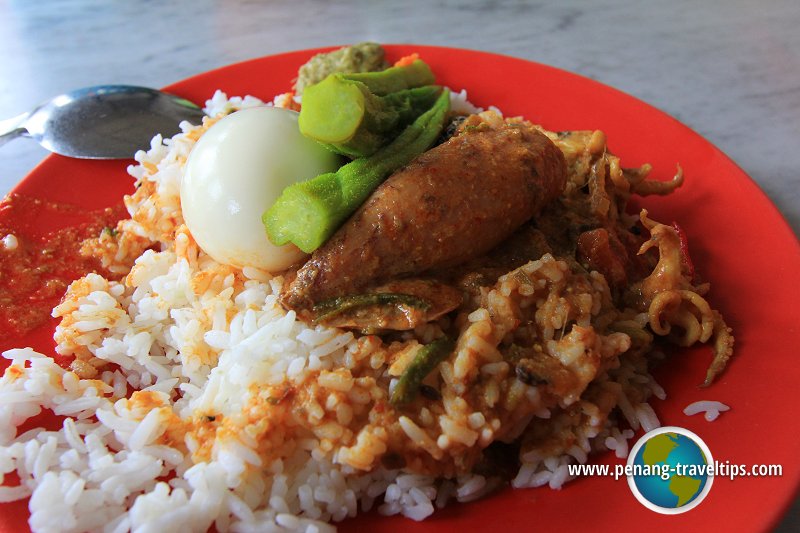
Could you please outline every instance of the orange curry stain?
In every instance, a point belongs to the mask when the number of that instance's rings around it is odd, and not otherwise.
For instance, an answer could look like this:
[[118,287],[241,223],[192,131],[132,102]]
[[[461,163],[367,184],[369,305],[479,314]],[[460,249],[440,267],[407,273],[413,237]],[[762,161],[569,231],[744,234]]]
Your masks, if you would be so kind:
[[23,368],[15,364],[7,367],[4,373],[3,377],[6,378],[9,382],[13,382],[20,378],[24,373],[24,368]]
[[[294,389],[284,384],[262,388],[250,386],[250,398],[242,410],[240,416],[232,417],[224,417],[220,415],[210,415],[200,416],[189,422],[184,422],[183,431],[190,432],[198,446],[192,456],[195,462],[207,461],[211,459],[215,442],[236,441],[243,432],[258,442],[258,455],[262,458],[281,455],[282,447],[291,447],[293,444],[287,424],[291,425],[291,410],[298,408],[294,403]],[[172,431],[176,433],[180,431],[176,426]],[[167,438],[173,438],[167,430]]]

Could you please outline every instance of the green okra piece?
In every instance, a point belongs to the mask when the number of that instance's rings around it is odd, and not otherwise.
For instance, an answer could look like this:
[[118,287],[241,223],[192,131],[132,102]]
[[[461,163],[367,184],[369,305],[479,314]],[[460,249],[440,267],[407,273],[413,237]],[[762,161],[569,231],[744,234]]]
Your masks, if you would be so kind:
[[403,406],[413,401],[419,392],[422,382],[437,366],[451,354],[455,346],[454,342],[447,338],[440,338],[420,348],[412,361],[402,374],[391,395],[390,402],[395,406]]
[[333,74],[317,84],[307,87],[299,117],[299,127],[302,134],[323,144],[333,151],[352,158],[364,157],[373,154],[381,147],[387,144],[407,125],[432,106],[441,91],[441,87],[431,85],[398,91],[385,96],[376,96],[361,82],[347,80],[342,74]]
[[341,168],[343,198],[347,202],[357,203],[353,211],[394,171],[406,165],[413,159],[431,147],[438,137],[443,127],[449,108],[449,92],[444,90],[433,106],[410,125],[391,143],[371,156],[354,160]]
[[323,174],[309,180],[293,184],[285,189],[277,200],[261,217],[271,243],[281,246],[290,242],[309,254],[324,243],[391,173],[405,165],[432,146],[442,130],[449,107],[449,92],[444,90],[430,109],[421,115],[394,140],[371,156],[357,159],[343,166],[336,172]]
[[405,305],[419,309],[426,310],[430,308],[430,304],[427,300],[412,295],[386,292],[388,293],[374,293],[351,295],[339,297],[329,300],[324,301],[314,306],[313,310],[317,315],[316,322],[321,322],[339,315],[350,310],[362,307],[377,305],[385,306],[390,305],[396,306]]
[[398,91],[379,98],[383,107],[382,112],[365,116],[364,124],[368,129],[388,134],[385,145],[399,134],[403,129],[432,107],[442,92],[442,86],[428,85],[421,87]]
[[435,76],[428,65],[423,61],[418,59],[407,65],[392,67],[381,71],[341,74],[345,79],[363,83],[375,95],[384,96],[401,90],[433,84],[435,80]]

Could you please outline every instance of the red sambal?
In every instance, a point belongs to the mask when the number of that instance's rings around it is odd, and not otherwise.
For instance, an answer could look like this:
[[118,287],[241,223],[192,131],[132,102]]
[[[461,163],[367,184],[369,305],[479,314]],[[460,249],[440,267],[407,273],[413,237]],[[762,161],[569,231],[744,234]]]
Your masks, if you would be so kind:
[[[122,204],[109,208],[88,211],[73,205],[46,201],[20,194],[10,194],[0,202],[0,341],[23,336],[49,320],[53,309],[60,301],[69,283],[91,271],[107,275],[96,258],[83,256],[80,251],[82,241],[98,235],[105,228],[113,228],[118,220],[128,215]],[[52,231],[43,231],[37,228],[42,220],[57,218],[68,222],[68,226]]]

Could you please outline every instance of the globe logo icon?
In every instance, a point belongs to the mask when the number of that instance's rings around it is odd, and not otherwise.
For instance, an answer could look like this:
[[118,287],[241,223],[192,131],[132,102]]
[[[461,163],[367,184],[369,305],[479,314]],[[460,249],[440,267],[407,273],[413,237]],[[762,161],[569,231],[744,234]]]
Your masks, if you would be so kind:
[[693,432],[677,427],[662,427],[646,433],[634,446],[628,458],[628,466],[626,470],[629,485],[635,497],[644,505],[654,511],[664,514],[679,514],[690,510],[698,505],[707,495],[712,485],[714,472],[714,461],[706,444]]

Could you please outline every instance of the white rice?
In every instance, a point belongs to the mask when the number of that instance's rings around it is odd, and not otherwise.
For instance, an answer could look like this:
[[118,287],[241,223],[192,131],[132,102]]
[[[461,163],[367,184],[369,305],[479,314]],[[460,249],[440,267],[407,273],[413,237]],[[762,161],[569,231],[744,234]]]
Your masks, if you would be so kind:
[[684,415],[691,416],[701,413],[704,413],[704,418],[710,422],[716,420],[722,412],[728,411],[731,408],[727,405],[717,401],[699,401],[689,404],[683,411]]

